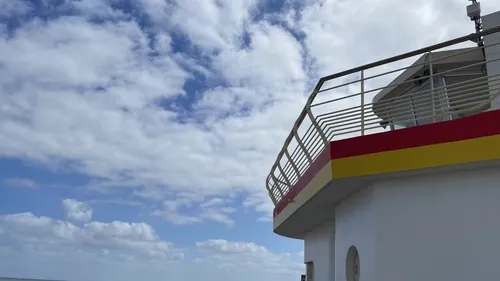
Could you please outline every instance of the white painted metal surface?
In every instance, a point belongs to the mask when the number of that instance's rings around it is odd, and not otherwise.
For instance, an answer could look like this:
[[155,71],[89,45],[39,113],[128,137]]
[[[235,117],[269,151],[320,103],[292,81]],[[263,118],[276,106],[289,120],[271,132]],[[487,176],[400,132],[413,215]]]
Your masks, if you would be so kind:
[[376,276],[377,270],[376,258],[377,252],[377,235],[378,225],[375,211],[377,207],[372,189],[368,188],[356,194],[345,200],[335,207],[335,227],[336,231],[335,236],[335,280],[346,280],[346,262],[348,251],[351,246],[355,246],[358,250],[360,261],[360,272],[361,280],[365,281],[376,280],[372,278]]
[[310,262],[314,264],[314,271],[315,280],[328,280],[333,281],[335,272],[334,260],[335,250],[335,230],[333,221],[329,221],[320,226],[319,226],[305,236],[304,241],[304,261],[306,264]]
[[500,167],[465,171],[458,173],[452,172],[376,181],[373,186],[351,196],[330,210],[335,213],[335,221],[330,221],[316,228],[305,237],[305,262],[314,261],[316,281],[345,281],[347,253],[353,244],[358,250],[360,262],[360,281],[395,281],[448,280],[459,281],[482,280],[495,280],[500,274],[500,267],[496,266],[500,258],[500,225],[497,218],[500,213]]
[[[376,256],[371,262],[376,263],[376,272],[373,277],[363,276],[363,280],[390,281],[452,280],[457,281],[484,280],[497,280],[500,273],[498,262],[500,258],[500,244],[497,239],[500,235],[500,227],[498,216],[500,212],[500,168],[494,168],[458,173],[441,174],[431,177],[419,177],[377,182],[374,188],[374,201],[377,227],[374,241]],[[370,261],[360,252],[363,268]]]

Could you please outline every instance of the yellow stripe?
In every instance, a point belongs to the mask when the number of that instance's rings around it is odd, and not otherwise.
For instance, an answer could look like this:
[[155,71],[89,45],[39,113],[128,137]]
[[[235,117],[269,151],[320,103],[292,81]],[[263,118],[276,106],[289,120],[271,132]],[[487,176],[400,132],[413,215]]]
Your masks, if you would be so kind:
[[425,146],[370,154],[332,160],[332,175],[334,179],[362,176],[434,167],[457,164],[498,159],[500,158],[500,135],[491,136],[460,141]]
[[404,171],[410,170],[443,166],[489,160],[500,159],[500,135],[491,136],[460,141],[389,151],[344,158],[333,160],[322,168],[305,188],[296,196],[294,200],[283,209],[273,220],[275,229],[283,223],[288,218],[300,207],[326,186],[330,180],[352,177]]
[[315,176],[296,197],[295,197],[293,201],[288,204],[278,215],[274,217],[274,228],[278,227],[300,207],[306,202],[310,199],[323,188],[332,180],[331,173],[332,168],[329,161]]

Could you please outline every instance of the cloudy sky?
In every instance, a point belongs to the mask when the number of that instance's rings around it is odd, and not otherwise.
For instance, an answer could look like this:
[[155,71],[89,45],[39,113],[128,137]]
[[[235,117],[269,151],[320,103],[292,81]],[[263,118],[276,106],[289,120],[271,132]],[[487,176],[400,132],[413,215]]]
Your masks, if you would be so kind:
[[[0,276],[80,280],[223,280],[298,280],[303,269],[301,241],[279,237],[272,232],[271,214],[273,207],[264,187],[265,177],[305,99],[319,77],[475,31],[465,14],[466,0],[356,0],[261,0],[42,0],[36,1],[0,0],[0,261]],[[482,3],[484,14],[500,9],[499,1],[486,0]]]

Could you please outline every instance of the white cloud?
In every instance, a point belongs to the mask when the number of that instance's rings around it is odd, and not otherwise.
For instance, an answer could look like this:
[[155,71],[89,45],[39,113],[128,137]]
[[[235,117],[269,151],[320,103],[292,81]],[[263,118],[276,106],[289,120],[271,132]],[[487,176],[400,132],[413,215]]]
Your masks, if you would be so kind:
[[[0,26],[0,157],[16,158],[53,169],[80,173],[89,177],[88,191],[105,193],[107,199],[100,198],[89,203],[141,204],[153,221],[160,217],[174,226],[207,222],[217,222],[227,226],[238,225],[234,213],[243,208],[260,213],[255,219],[269,222],[273,207],[264,188],[264,180],[312,85],[319,77],[473,31],[473,26],[465,15],[464,2],[460,0],[407,2],[386,0],[338,1],[330,0],[292,1],[273,16],[265,15],[257,17],[263,4],[253,0],[181,1],[140,0],[126,9],[139,9],[127,14],[115,0],[89,0],[85,1],[65,1],[74,15],[22,22],[14,27]],[[181,258],[183,252],[161,238],[149,224],[121,222],[90,222],[78,227],[70,222],[26,214],[3,215],[0,220],[0,252],[3,256],[0,273],[17,267],[30,268],[34,277],[47,276],[48,272],[61,274],[53,278],[74,280],[76,275],[97,280],[121,279],[134,280],[173,276],[182,280],[233,280],[235,268],[242,272],[240,280],[291,280],[304,270],[301,262],[294,254],[276,253],[250,242],[232,242],[225,240],[209,240],[196,244],[202,253],[197,260],[167,266],[164,261]],[[75,203],[69,204],[67,220],[90,221],[92,211]],[[32,10],[22,1],[0,0],[0,5],[12,15],[25,15]],[[482,3],[485,13],[494,10],[494,0]],[[182,236],[183,227],[178,227],[167,234]],[[241,194],[244,198],[242,206],[234,205]],[[193,85],[191,79],[204,78]]]
[[208,52],[215,50],[229,49],[240,45],[242,40],[241,35],[244,30],[245,25],[249,24],[249,20],[253,9],[258,1],[250,0],[223,0],[221,1],[210,0],[201,2],[175,1],[170,13],[171,14],[170,23],[174,28],[178,28],[197,46]]
[[77,201],[73,199],[63,199],[62,204],[63,216],[66,220],[78,222],[79,221],[86,222],[91,220],[93,211],[91,207],[86,203]]
[[225,240],[220,239],[218,240],[209,240],[201,242],[196,243],[196,246],[201,249],[205,249],[214,251],[218,252],[229,253],[266,253],[268,252],[266,248],[255,244],[250,242],[246,243],[247,242],[232,242]]
[[[181,194],[174,200],[167,200],[163,201],[162,208],[153,211],[152,215],[161,217],[170,222],[177,225],[187,225],[201,223],[205,221],[213,221],[224,224],[228,227],[232,227],[234,224],[233,218],[232,220],[229,215],[237,210],[230,206],[226,205],[232,201],[228,200],[224,200],[220,198],[216,198],[206,199],[202,197],[193,197],[188,194]],[[189,215],[184,214],[185,210],[189,210],[191,214]]]
[[20,16],[25,14],[32,10],[31,6],[28,2],[19,0],[0,0],[0,19],[3,17],[7,17]]
[[216,198],[211,198],[202,202],[200,206],[205,208],[209,207],[216,206],[223,204],[224,204],[225,200],[224,199],[215,197]]
[[256,270],[273,273],[286,273],[300,277],[304,269],[304,265],[300,260],[301,256],[288,253],[273,253],[263,246],[248,242],[237,242],[221,239],[209,240],[196,243],[196,248],[205,251],[213,253],[204,259],[200,259],[199,262],[204,262],[211,263],[222,269],[232,272]]
[[[311,1],[309,5],[304,5],[293,22],[294,27],[305,34],[304,44],[314,60],[320,75],[325,75],[344,70],[409,51],[414,49],[473,32],[474,27],[467,17],[465,11],[466,2],[458,0],[436,1],[421,0],[409,2],[399,1],[370,0],[353,2],[329,0]],[[489,6],[484,11],[492,10],[493,4]]]
[[101,198],[97,199],[94,199],[87,201],[91,204],[112,204],[130,206],[140,206],[144,205],[142,203],[138,201],[125,199],[118,198],[114,198],[108,199]]
[[201,218],[196,216],[184,215],[179,213],[179,209],[184,206],[189,206],[192,202],[189,200],[184,200],[165,200],[163,203],[163,208],[152,212],[152,215],[163,217],[166,220],[178,225],[186,225],[198,223],[202,222]]
[[[357,2],[315,1],[304,2],[296,13],[286,7],[282,12],[289,27],[302,36],[299,41],[285,28],[263,18],[257,22],[252,19],[259,5],[252,1],[205,1],[201,4],[187,1],[179,1],[170,5],[163,1],[142,1],[142,6],[153,20],[167,19],[150,27],[141,27],[131,15],[115,17],[100,24],[86,20],[93,12],[104,11],[120,12],[107,1],[92,0],[86,4],[73,2],[85,15],[59,18],[47,21],[35,20],[23,24],[10,36],[0,38],[0,87],[4,93],[0,97],[0,156],[13,157],[79,172],[95,179],[93,188],[109,191],[115,189],[135,194],[150,195],[161,201],[174,199],[184,192],[196,194],[203,198],[231,196],[240,193],[247,194],[246,206],[264,213],[264,219],[269,219],[271,206],[264,187],[265,177],[304,101],[311,84],[318,76],[361,64],[464,33],[472,25],[464,15],[462,2],[449,0],[446,7],[440,1],[405,3],[386,1]],[[187,108],[168,99],[186,95],[184,86],[197,73],[208,79],[206,88],[190,94]],[[171,221],[195,222],[208,217],[229,224],[228,212],[211,212],[196,216],[180,213],[170,213]],[[198,46],[202,53],[173,48],[175,35],[179,33],[191,40],[185,46]],[[380,13],[388,10],[395,11],[391,20],[384,20]],[[448,10],[456,11],[453,16],[446,14]]]
[[132,223],[115,221],[110,223],[98,222],[91,222],[79,227],[67,221],[56,220],[46,217],[38,217],[30,213],[0,215],[0,235],[2,235],[1,244],[11,248],[19,248],[26,251],[32,251],[64,254],[71,250],[79,249],[94,254],[105,252],[114,254],[109,258],[117,258],[121,255],[127,255],[133,257],[143,257],[155,259],[177,259],[183,257],[183,253],[174,248],[172,243],[160,239],[153,228],[145,223]]
[[[151,278],[155,278],[168,276],[173,279],[192,280],[203,278],[207,280],[231,280],[235,272],[242,273],[240,280],[247,281],[268,277],[277,280],[288,280],[296,277],[304,271],[300,255],[291,253],[275,253],[256,243],[231,241],[220,239],[202,241],[183,249],[178,248],[173,244],[160,238],[151,225],[145,223],[113,222],[109,223],[99,222],[91,222],[79,227],[68,222],[41,216],[36,216],[30,213],[0,215],[0,256],[4,262],[0,264],[0,271],[8,275],[38,278],[84,280],[108,280],[113,276],[125,280],[136,280],[141,276]],[[139,277],[138,272],[142,272]]]
[[38,186],[38,184],[34,181],[30,179],[24,178],[9,178],[3,180],[2,183],[8,186],[22,187],[27,188],[34,188]]
[[[132,21],[111,22],[100,25],[89,23],[78,17],[64,17],[47,23],[37,21],[21,26],[13,37],[0,40],[0,51],[7,55],[1,57],[0,85],[5,92],[0,98],[0,117],[1,155],[11,157],[18,157],[65,169],[71,169],[102,180],[98,185],[107,189],[122,186],[132,187],[134,194],[147,192],[151,189],[177,193],[186,191],[206,196],[243,192],[254,194],[263,193],[263,179],[278,148],[277,143],[282,140],[303,100],[303,95],[293,82],[303,77],[299,46],[290,35],[280,28],[264,24],[253,27],[255,42],[249,51],[225,50],[216,61],[221,68],[233,57],[238,58],[238,63],[258,67],[255,72],[243,67],[222,74],[228,79],[250,84],[231,89],[209,90],[203,96],[198,108],[220,104],[228,93],[235,101],[230,111],[235,115],[224,116],[225,109],[216,108],[213,114],[203,115],[204,125],[197,119],[204,110],[192,112],[193,118],[179,123],[180,113],[155,106],[158,99],[184,94],[183,85],[190,75],[176,62],[181,58],[170,54],[168,35],[159,36],[161,56],[151,56],[151,46],[156,44]],[[230,224],[226,213],[210,211],[202,216]],[[272,71],[265,68],[266,57],[275,59]],[[271,92],[260,80],[265,78],[274,85]],[[280,40],[288,45],[283,53],[278,52]],[[196,68],[201,72],[209,71],[187,62],[189,69]],[[247,113],[239,113],[246,103],[250,106]],[[290,114],[282,115],[289,110]]]
[[223,207],[219,208],[205,208],[202,213],[201,215],[203,218],[225,224],[226,226],[231,227],[234,225],[234,220],[229,217],[229,214],[233,213],[237,210],[236,209],[231,207]]
[[166,16],[172,8],[170,2],[171,1],[155,0],[141,0],[137,2],[152,19],[158,24],[160,24],[168,19]]
[[121,10],[113,9],[110,5],[114,0],[86,0],[84,1],[70,1],[66,2],[66,5],[70,6],[81,12],[84,15],[91,17],[95,17],[107,19],[126,19],[127,17]]
[[46,217],[37,217],[30,213],[20,213],[0,216],[0,229],[4,229],[2,242],[5,246],[49,253],[61,253],[73,249],[84,250],[94,254],[105,252],[113,254],[111,258],[116,258],[123,255],[156,259],[178,259],[183,257],[183,253],[174,248],[172,243],[160,239],[153,228],[145,223],[132,223],[115,221],[110,223],[98,222],[91,222],[79,227],[67,221],[56,220]]
[[[214,64],[216,69],[223,74],[227,81],[235,86],[250,85],[260,88],[266,88],[267,90],[282,89],[296,90],[303,91],[304,89],[300,87],[303,83],[306,77],[302,62],[302,48],[298,41],[288,32],[281,27],[264,22],[260,22],[252,25],[248,28],[250,44],[247,48],[238,50],[228,49],[222,51],[220,55],[214,58]],[[286,92],[267,93],[272,96],[279,96],[286,95]],[[299,95],[303,92],[297,92],[292,95]],[[293,83],[298,83],[298,87]]]

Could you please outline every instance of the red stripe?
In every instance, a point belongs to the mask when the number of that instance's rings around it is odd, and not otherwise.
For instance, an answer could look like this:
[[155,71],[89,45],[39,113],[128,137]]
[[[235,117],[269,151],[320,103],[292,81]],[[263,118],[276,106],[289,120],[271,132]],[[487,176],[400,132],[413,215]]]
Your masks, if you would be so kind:
[[495,110],[460,119],[408,128],[399,130],[386,132],[341,140],[332,142],[332,159],[336,159],[356,156],[386,151],[416,147],[457,141],[500,134],[500,110]]
[[300,178],[298,181],[281,200],[277,204],[274,209],[273,216],[278,215],[306,186],[316,175],[331,159],[330,146],[323,150],[312,164]]
[[419,126],[398,130],[351,138],[331,142],[329,147],[323,151],[308,169],[295,186],[279,201],[274,210],[273,215],[278,215],[305,187],[324,166],[332,159],[337,159],[393,150],[457,141],[500,134],[500,110],[495,110],[460,119]]

